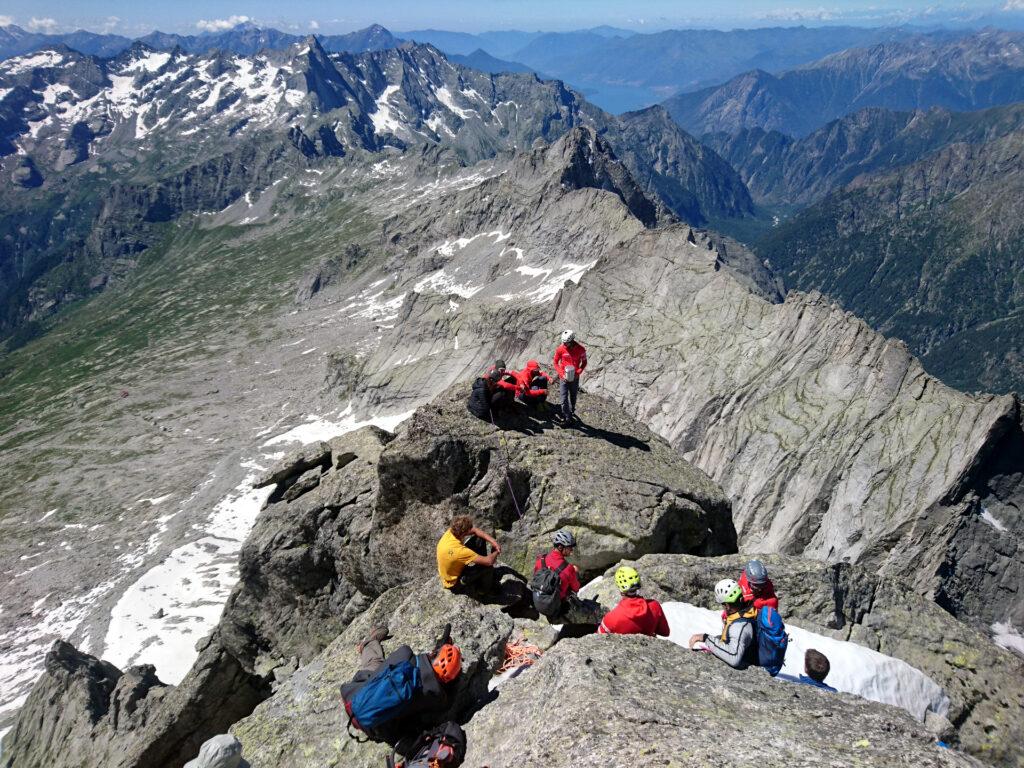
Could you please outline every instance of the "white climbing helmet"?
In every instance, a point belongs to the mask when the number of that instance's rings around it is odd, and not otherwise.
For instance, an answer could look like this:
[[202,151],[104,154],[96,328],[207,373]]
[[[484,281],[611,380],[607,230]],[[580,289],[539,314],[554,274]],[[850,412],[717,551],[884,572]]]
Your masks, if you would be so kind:
[[727,604],[736,602],[742,596],[742,591],[738,583],[734,579],[728,578],[718,582],[715,587],[715,593],[717,602],[721,604]]
[[568,343],[575,340],[575,335],[574,331],[570,329],[565,329],[561,334],[561,339],[562,343]]

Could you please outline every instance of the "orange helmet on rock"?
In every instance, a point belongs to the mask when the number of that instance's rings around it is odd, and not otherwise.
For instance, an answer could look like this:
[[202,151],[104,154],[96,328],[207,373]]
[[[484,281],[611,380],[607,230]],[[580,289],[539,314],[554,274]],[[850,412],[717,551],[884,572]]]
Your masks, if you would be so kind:
[[438,679],[443,683],[448,683],[454,680],[459,674],[461,670],[461,652],[459,648],[453,644],[448,643],[442,646],[439,650],[432,664],[433,669]]

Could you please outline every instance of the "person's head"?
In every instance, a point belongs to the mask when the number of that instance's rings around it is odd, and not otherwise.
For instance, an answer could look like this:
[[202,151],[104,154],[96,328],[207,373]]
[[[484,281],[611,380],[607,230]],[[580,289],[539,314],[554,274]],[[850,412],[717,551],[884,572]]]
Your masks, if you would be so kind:
[[461,668],[461,652],[459,648],[453,644],[450,643],[442,645],[432,663],[432,667],[438,679],[442,683],[450,683],[460,674]]
[[501,376],[501,372],[493,368],[486,372],[485,377],[484,377],[488,384],[492,385],[499,380]]
[[634,596],[639,592],[641,585],[641,580],[639,574],[634,568],[628,566],[624,566],[617,569],[614,577],[616,585],[621,594],[628,596]]
[[526,370],[531,373],[539,372],[540,368],[538,361],[534,360],[529,360],[526,364]]
[[494,368],[499,374],[503,374],[506,370],[506,365],[505,360],[499,359],[495,363]]
[[572,532],[566,529],[557,531],[553,538],[553,547],[564,555],[571,554],[572,550],[576,547],[576,539]]
[[823,683],[830,670],[830,663],[827,657],[820,652],[814,649],[808,649],[805,654],[805,672],[807,676],[818,682]]
[[574,342],[576,337],[574,331],[570,329],[565,329],[561,334],[561,339],[562,343],[566,344],[570,344]]
[[465,515],[459,515],[452,518],[450,526],[451,533],[458,539],[461,540],[467,537],[474,526],[474,522],[471,516]]
[[728,612],[734,612],[740,609],[742,597],[742,590],[737,582],[732,579],[723,579],[716,584],[715,589],[715,593],[717,602],[723,605]]
[[761,561],[755,559],[748,562],[745,567],[744,571],[746,576],[747,582],[754,591],[758,591],[767,585],[769,579],[767,570]]

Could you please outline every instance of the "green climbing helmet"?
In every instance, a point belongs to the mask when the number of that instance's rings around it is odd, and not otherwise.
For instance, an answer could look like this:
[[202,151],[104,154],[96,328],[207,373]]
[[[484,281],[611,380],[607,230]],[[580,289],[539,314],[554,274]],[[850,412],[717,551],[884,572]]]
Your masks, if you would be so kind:
[[716,584],[715,591],[717,601],[722,604],[729,604],[737,602],[742,597],[742,590],[737,582],[732,579],[723,579]]
[[616,585],[621,593],[626,593],[637,590],[640,585],[640,578],[639,573],[633,568],[628,566],[624,566],[617,569],[614,577]]

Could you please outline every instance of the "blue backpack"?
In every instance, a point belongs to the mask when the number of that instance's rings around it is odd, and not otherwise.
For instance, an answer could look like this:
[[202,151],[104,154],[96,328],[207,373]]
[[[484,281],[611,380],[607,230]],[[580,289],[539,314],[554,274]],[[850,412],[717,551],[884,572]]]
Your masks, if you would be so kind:
[[408,704],[421,689],[420,673],[414,659],[382,668],[373,677],[369,678],[352,698],[345,701],[345,708],[352,725],[367,733],[373,728],[401,715]]
[[789,638],[785,631],[785,626],[777,610],[769,606],[764,606],[759,611],[756,626],[756,631],[758,647],[758,665],[764,667],[773,678],[780,672],[783,666]]

